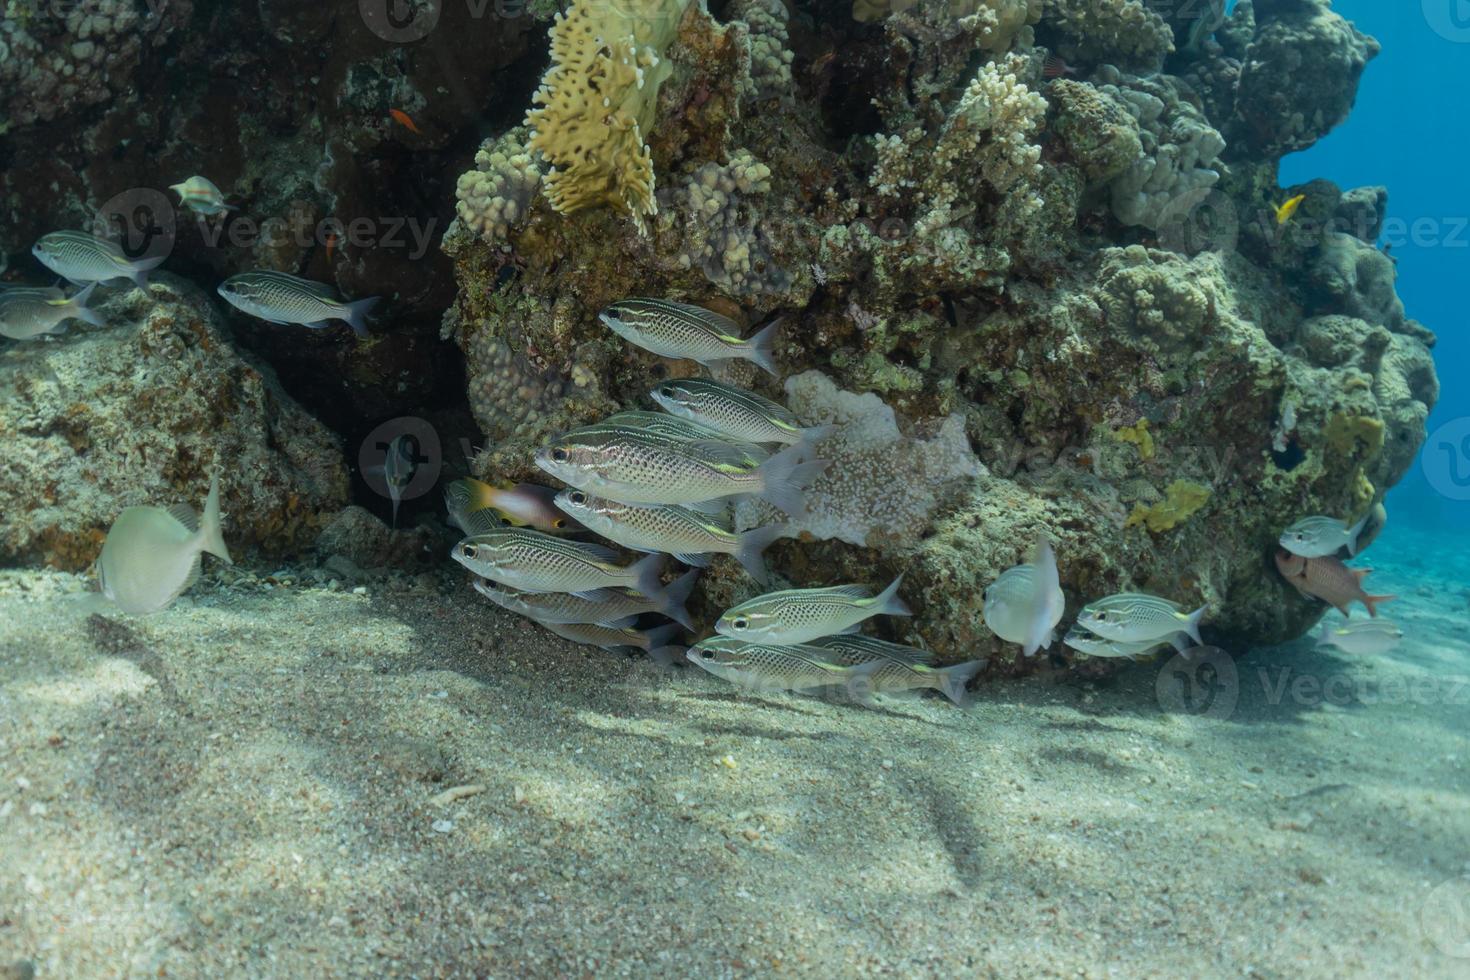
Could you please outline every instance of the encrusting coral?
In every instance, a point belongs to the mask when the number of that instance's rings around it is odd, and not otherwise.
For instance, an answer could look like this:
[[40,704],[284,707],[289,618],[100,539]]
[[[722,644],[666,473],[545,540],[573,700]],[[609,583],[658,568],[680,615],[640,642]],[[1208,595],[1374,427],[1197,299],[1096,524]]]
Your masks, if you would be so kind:
[[[1053,540],[1069,600],[1139,589],[1210,610],[1206,637],[1223,644],[1281,641],[1300,634],[1318,613],[1273,573],[1269,558],[1281,529],[1309,512],[1353,518],[1369,511],[1409,467],[1439,389],[1428,350],[1434,336],[1407,316],[1393,289],[1393,264],[1372,246],[1386,204],[1379,188],[1343,192],[1322,180],[1307,187],[1298,219],[1279,227],[1273,209],[1293,194],[1277,186],[1275,153],[1321,135],[1352,101],[1362,63],[1377,49],[1319,0],[1204,5],[1196,18],[1136,0],[861,4],[862,20],[799,31],[802,8],[741,0],[718,23],[701,4],[689,7],[663,53],[656,107],[639,188],[658,180],[658,216],[644,236],[619,216],[632,199],[603,179],[587,199],[616,208],[565,215],[566,193],[539,199],[492,244],[458,233],[445,239],[462,289],[444,328],[467,352],[476,417],[492,442],[474,465],[483,477],[532,478],[531,452],[550,434],[644,401],[659,379],[697,372],[694,363],[637,356],[597,322],[597,311],[627,296],[660,296],[704,305],[746,325],[784,317],[774,348],[785,388],[740,363],[719,373],[789,404],[806,424],[841,423],[817,452],[834,463],[811,490],[816,506],[769,554],[770,566],[795,584],[877,580],[902,570],[915,618],[891,626],[950,660],[990,654],[992,672],[1028,669],[982,625],[983,590],[1045,533]],[[693,605],[708,611],[751,588],[735,567],[718,563],[702,580]],[[1237,104],[1268,77],[1311,111],[1252,116]]]

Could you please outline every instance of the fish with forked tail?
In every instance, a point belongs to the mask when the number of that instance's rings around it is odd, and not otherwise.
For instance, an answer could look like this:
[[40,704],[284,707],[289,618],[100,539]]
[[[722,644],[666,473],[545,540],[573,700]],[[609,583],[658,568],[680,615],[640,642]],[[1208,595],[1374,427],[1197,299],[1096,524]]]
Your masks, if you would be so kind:
[[777,320],[748,339],[741,339],[739,327],[728,318],[698,306],[660,299],[635,298],[618,302],[604,309],[599,316],[600,321],[615,333],[634,344],[662,357],[693,360],[705,364],[734,359],[749,360],[773,375],[777,374],[772,347],[775,334],[781,321]]
[[783,590],[762,595],[731,608],[716,623],[716,632],[743,641],[782,645],[801,644],[823,637],[857,631],[863,621],[878,615],[911,616],[911,610],[898,594],[903,578],[901,574],[876,597],[868,587],[861,585],[848,585],[819,588]]
[[324,329],[331,320],[341,320],[347,323],[358,337],[368,337],[367,314],[380,301],[378,296],[351,302],[340,301],[330,286],[284,273],[267,270],[260,270],[233,276],[218,287],[218,294],[232,305],[246,313],[275,324],[306,326],[313,329]]
[[1322,599],[1348,617],[1351,604],[1356,601],[1362,603],[1372,617],[1377,617],[1377,605],[1398,598],[1392,595],[1370,595],[1363,587],[1363,582],[1371,570],[1348,567],[1335,557],[1307,558],[1292,554],[1284,549],[1278,549],[1275,558],[1277,567],[1282,576],[1302,594]]

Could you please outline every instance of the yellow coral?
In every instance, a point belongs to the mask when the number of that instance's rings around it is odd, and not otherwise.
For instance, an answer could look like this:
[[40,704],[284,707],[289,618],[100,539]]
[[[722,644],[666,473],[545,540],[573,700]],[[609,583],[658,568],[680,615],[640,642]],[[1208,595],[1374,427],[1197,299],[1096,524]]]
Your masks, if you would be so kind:
[[1171,529],[1182,523],[1204,506],[1212,492],[1208,487],[1182,480],[1176,480],[1167,487],[1165,500],[1148,507],[1137,503],[1124,527],[1145,525],[1151,533],[1160,533]]
[[551,30],[552,62],[533,101],[540,107],[529,111],[525,121],[532,130],[529,147],[541,153],[551,166],[543,182],[546,197],[557,212],[570,213],[589,207],[608,206],[624,209],[644,231],[644,218],[657,212],[652,159],[643,135],[652,125],[659,88],[673,70],[663,55],[674,36],[688,0],[629,0],[616,4],[577,0],[567,14],[558,16]]
[[1120,442],[1137,445],[1140,458],[1144,460],[1151,460],[1155,454],[1155,444],[1152,436],[1148,429],[1149,421],[1145,418],[1140,420],[1133,426],[1120,428],[1113,433],[1113,438]]
[[1324,430],[1324,436],[1328,447],[1343,456],[1369,458],[1376,456],[1382,450],[1385,436],[1384,423],[1379,419],[1363,415],[1355,415],[1339,412],[1330,418]]

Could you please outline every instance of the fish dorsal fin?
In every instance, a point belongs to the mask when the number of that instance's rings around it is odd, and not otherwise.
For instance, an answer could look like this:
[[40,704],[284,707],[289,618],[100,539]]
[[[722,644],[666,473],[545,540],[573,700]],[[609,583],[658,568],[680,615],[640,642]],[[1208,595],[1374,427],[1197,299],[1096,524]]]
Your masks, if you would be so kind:
[[576,542],[575,546],[578,551],[602,561],[616,562],[620,557],[619,553],[609,547],[592,542]]
[[716,440],[696,440],[687,444],[690,449],[720,467],[733,467],[743,470],[752,469],[752,458],[746,450],[730,443]]
[[167,512],[178,521],[191,533],[197,533],[199,529],[199,519],[197,513],[190,505],[181,503],[169,507]]
[[463,529],[467,536],[474,536],[503,529],[506,524],[494,508],[487,507],[472,512],[463,516],[462,523],[466,525]]
[[833,594],[860,599],[869,599],[874,598],[872,590],[866,586],[860,585],[831,586],[827,591]]

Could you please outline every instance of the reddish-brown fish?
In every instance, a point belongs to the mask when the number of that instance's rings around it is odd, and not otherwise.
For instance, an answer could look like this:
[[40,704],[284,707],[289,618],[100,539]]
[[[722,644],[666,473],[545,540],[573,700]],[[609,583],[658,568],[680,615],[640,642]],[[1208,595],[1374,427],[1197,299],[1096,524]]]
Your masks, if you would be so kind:
[[1322,599],[1347,616],[1352,602],[1358,601],[1363,603],[1372,617],[1377,615],[1376,604],[1397,598],[1391,595],[1370,595],[1363,589],[1363,581],[1371,570],[1350,568],[1334,557],[1305,558],[1278,548],[1275,560],[1281,575],[1303,594]]
[[392,119],[416,135],[423,135],[422,133],[408,113],[400,109],[389,109],[389,114]]

